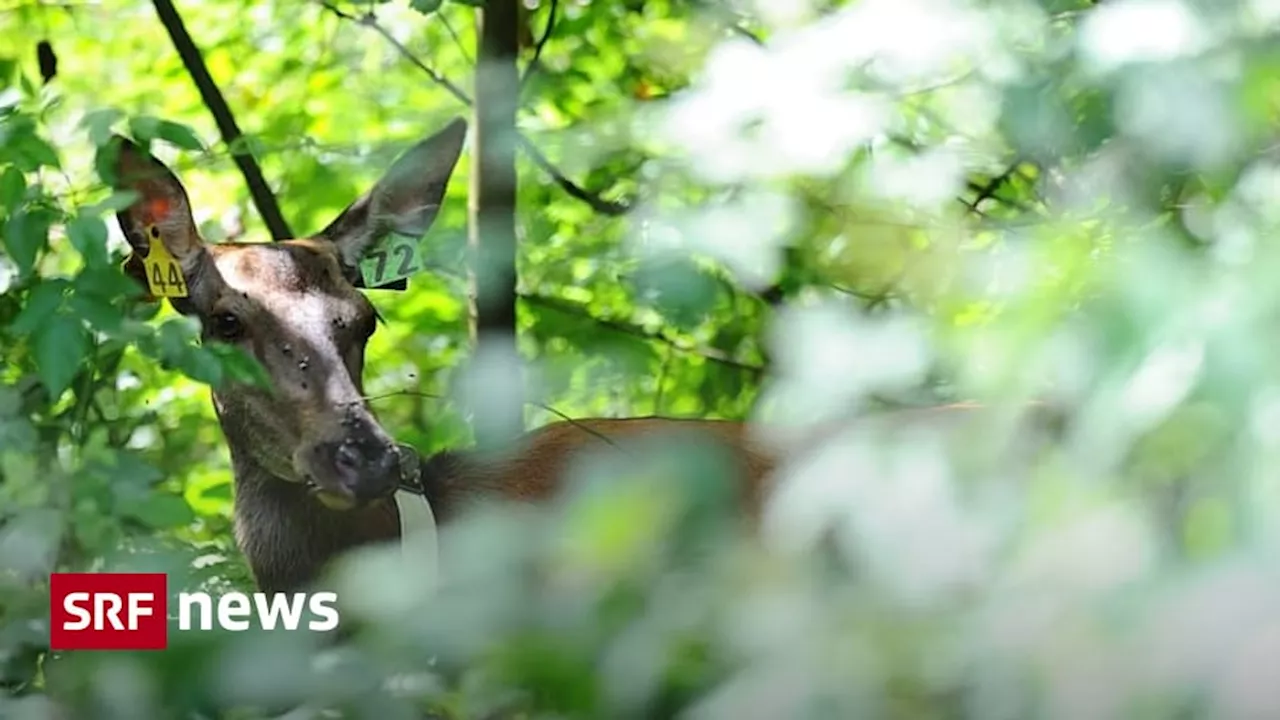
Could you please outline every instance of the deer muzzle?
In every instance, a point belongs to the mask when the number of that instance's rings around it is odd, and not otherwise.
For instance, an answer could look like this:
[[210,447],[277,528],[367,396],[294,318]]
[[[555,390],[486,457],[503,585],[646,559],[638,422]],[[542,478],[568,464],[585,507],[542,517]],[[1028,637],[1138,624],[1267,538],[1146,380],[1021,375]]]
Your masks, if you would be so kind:
[[319,442],[311,447],[308,459],[307,481],[313,492],[322,503],[334,509],[349,509],[391,496],[398,486],[400,478],[400,459],[397,447],[380,432],[367,431],[347,435],[340,439]]

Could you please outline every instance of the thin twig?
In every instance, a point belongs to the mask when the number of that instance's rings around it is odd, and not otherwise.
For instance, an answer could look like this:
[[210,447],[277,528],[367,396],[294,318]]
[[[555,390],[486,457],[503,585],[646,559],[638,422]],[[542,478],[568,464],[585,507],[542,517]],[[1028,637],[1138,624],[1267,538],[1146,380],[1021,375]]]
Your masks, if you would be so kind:
[[344,11],[326,0],[316,0],[320,5],[339,18],[359,24],[372,29],[388,41],[399,54],[429,76],[431,80],[442,87],[458,100],[469,107],[472,105],[472,99],[460,88],[445,77],[423,62],[381,25],[372,11],[367,12],[360,16],[353,15]]
[[595,436],[613,447],[618,448],[617,444],[610,438],[602,433],[581,423],[581,422],[550,406],[539,402],[530,401],[526,401],[526,404],[536,406],[554,414],[583,431]]
[[453,27],[446,14],[443,9],[435,14],[438,17],[457,47],[463,58],[469,64],[474,65],[475,61],[468,52],[459,35]]
[[[563,420],[613,446],[618,447],[612,439],[600,432],[584,424],[580,421],[547,404],[535,401],[524,401],[523,404],[535,407],[551,413],[559,417]],[[450,399],[439,394],[403,389],[372,396],[366,396],[361,399],[367,402],[371,402],[392,397],[403,396],[419,397],[433,399],[446,402]]]
[[521,78],[519,90],[523,91],[529,79],[536,73],[540,66],[540,59],[545,46],[552,35],[557,18],[558,0],[550,0],[548,15],[544,30],[534,49],[534,54]]
[[[610,216],[620,216],[629,212],[632,208],[627,204],[605,199],[575,183],[566,176],[524,135],[517,133],[517,143],[537,166],[549,175],[553,181],[572,197],[585,203],[597,212]],[[380,24],[372,13],[357,17],[338,8],[326,0],[315,0],[323,7],[338,17],[373,29],[386,39],[402,57],[423,72],[433,81],[450,93],[457,100],[469,108],[474,102],[464,91],[433,68],[427,65]]]
[[749,29],[735,23],[727,26],[731,32],[744,38],[759,46],[763,47],[765,43],[762,38]]
[[975,198],[971,203],[967,203],[972,210],[977,212],[981,203],[988,199],[996,199],[995,194],[1012,176],[1016,172],[1022,161],[1016,157],[1004,171],[993,177],[984,185],[974,188],[977,193]]
[[609,216],[619,216],[627,214],[631,209],[630,205],[616,201],[606,199],[581,187],[568,178],[556,168],[540,149],[535,146],[529,139],[522,135],[517,135],[518,145],[522,147],[533,162],[551,177],[553,181],[563,189],[565,193],[585,203],[598,213]]
[[293,234],[285,220],[273,194],[252,154],[245,150],[235,152],[236,143],[243,135],[225,99],[212,78],[200,52],[188,32],[171,0],[153,0],[154,7],[176,50],[199,92],[204,103],[212,115],[224,142],[232,151],[232,157],[244,177],[253,202],[274,240],[278,241],[292,238]]

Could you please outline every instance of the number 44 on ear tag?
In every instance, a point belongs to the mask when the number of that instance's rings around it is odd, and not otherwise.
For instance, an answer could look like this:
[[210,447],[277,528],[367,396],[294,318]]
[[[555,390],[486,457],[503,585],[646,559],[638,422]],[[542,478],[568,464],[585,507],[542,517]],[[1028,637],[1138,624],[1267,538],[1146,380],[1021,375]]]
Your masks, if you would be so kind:
[[155,297],[183,298],[189,296],[180,264],[169,252],[160,238],[160,232],[152,225],[148,230],[150,241],[150,249],[143,261],[150,292]]
[[372,289],[387,285],[408,277],[422,269],[423,265],[419,249],[419,238],[402,234],[392,233],[385,236],[368,250],[360,262],[360,267],[365,286]]

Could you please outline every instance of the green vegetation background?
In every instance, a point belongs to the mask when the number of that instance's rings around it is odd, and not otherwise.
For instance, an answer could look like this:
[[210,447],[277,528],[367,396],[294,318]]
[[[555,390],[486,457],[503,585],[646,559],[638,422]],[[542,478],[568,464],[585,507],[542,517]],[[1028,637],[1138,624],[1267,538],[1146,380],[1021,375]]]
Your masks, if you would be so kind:
[[[312,649],[221,637],[158,657],[70,658],[57,693],[45,656],[46,576],[53,567],[161,567],[222,589],[252,585],[230,535],[231,473],[207,385],[254,373],[252,363],[225,348],[196,346],[194,327],[167,308],[141,304],[117,268],[123,256],[111,198],[94,170],[97,148],[112,129],[149,137],[186,184],[206,239],[268,239],[228,151],[148,2],[0,3],[0,666],[0,715],[45,717],[47,691],[82,717],[220,717],[309,698],[367,717],[403,716],[409,706],[373,689],[389,669],[432,667],[420,649],[433,641],[450,669],[406,696],[458,717],[518,706],[545,717],[671,716],[680,708],[726,717],[751,706],[753,680],[785,696],[771,717],[884,716],[1070,716],[1073,681],[1119,687],[1115,706],[1149,717],[1252,707],[1207,670],[1169,670],[1169,684],[1083,669],[1105,657],[1148,659],[1139,640],[1164,637],[1145,623],[1186,588],[1224,568],[1243,568],[1260,598],[1273,590],[1276,345],[1273,148],[1280,62],[1267,3],[1226,3],[1212,12],[1195,3],[1002,2],[964,9],[1013,69],[981,64],[982,47],[964,47],[922,77],[861,65],[823,92],[876,93],[891,120],[824,171],[779,167],[721,180],[650,131],[690,93],[745,110],[743,137],[803,95],[824,61],[793,52],[787,76],[749,49],[726,61],[725,43],[751,48],[881,3],[564,2],[524,90],[520,128],[563,174],[597,198],[637,208],[617,217],[571,197],[525,156],[520,158],[520,343],[533,368],[528,426],[567,417],[649,415],[745,418],[789,388],[822,413],[822,385],[871,405],[976,398],[1000,404],[1047,396],[1074,427],[1021,476],[993,529],[991,568],[1037,568],[1022,585],[991,581],[916,607],[895,594],[892,568],[926,577],[927,561],[871,532],[841,572],[761,569],[760,597],[723,578],[737,565],[722,556],[690,580],[673,554],[642,563],[640,548],[667,529],[634,494],[565,510],[557,526],[598,554],[481,556],[486,567],[555,557],[591,577],[585,585],[537,592],[494,570],[418,626],[398,616],[324,673],[299,670]],[[316,2],[211,0],[179,8],[297,234],[315,232],[373,182],[397,151],[468,110],[379,33]],[[386,428],[424,453],[468,444],[468,423],[449,399],[467,356],[464,252],[469,158],[462,161],[427,244],[434,266],[403,291],[370,293],[386,321],[369,346],[365,385]],[[358,18],[366,12],[430,69],[469,91],[475,59],[473,6],[413,1],[334,6]],[[981,609],[1008,618],[1035,602],[1030,588],[1072,599],[1055,618],[1078,633],[1075,643],[1009,641],[998,661],[967,656]],[[929,340],[930,357],[908,383],[893,380],[910,355],[868,361],[899,336],[867,328],[907,312]],[[1118,57],[1102,26],[1134,8],[1173,23],[1167,46],[1134,41],[1133,58]],[[636,253],[666,219],[707,212],[708,220],[671,229],[720,228],[699,252]],[[829,331],[815,333],[778,304],[836,304]],[[527,65],[554,7],[545,0],[525,12]],[[509,516],[489,530],[505,538],[550,537],[547,526]],[[791,203],[784,229],[768,237],[761,196]],[[57,77],[43,85],[35,45],[47,39],[57,56]],[[745,141],[729,154],[768,166],[776,148]],[[1075,576],[1036,553],[1056,540],[1077,564]],[[503,599],[459,620],[481,589]],[[985,428],[996,447],[1022,417]],[[949,549],[945,527],[922,532]],[[930,444],[915,457],[951,457]]]

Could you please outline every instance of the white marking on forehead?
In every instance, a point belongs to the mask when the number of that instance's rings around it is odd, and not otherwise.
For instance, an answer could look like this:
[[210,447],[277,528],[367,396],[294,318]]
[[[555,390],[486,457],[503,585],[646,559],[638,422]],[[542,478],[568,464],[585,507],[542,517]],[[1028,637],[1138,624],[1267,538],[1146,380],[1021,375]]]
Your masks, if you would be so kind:
[[248,246],[244,249],[217,255],[216,264],[225,282],[232,288],[253,297],[263,298],[267,293],[255,291],[268,289],[277,293],[293,296],[308,295],[318,293],[323,295],[325,290],[332,290],[331,278],[323,266],[325,259],[317,254],[314,267],[310,265],[293,253],[280,246]]
[[304,286],[300,288],[282,287],[276,282],[280,269],[279,263],[288,263],[293,260],[286,250],[247,248],[236,252],[224,253],[217,258],[219,271],[228,287],[255,303],[278,323],[277,330],[287,330],[329,344],[330,332],[336,321],[352,322],[359,311],[350,300],[327,292],[325,288]]

